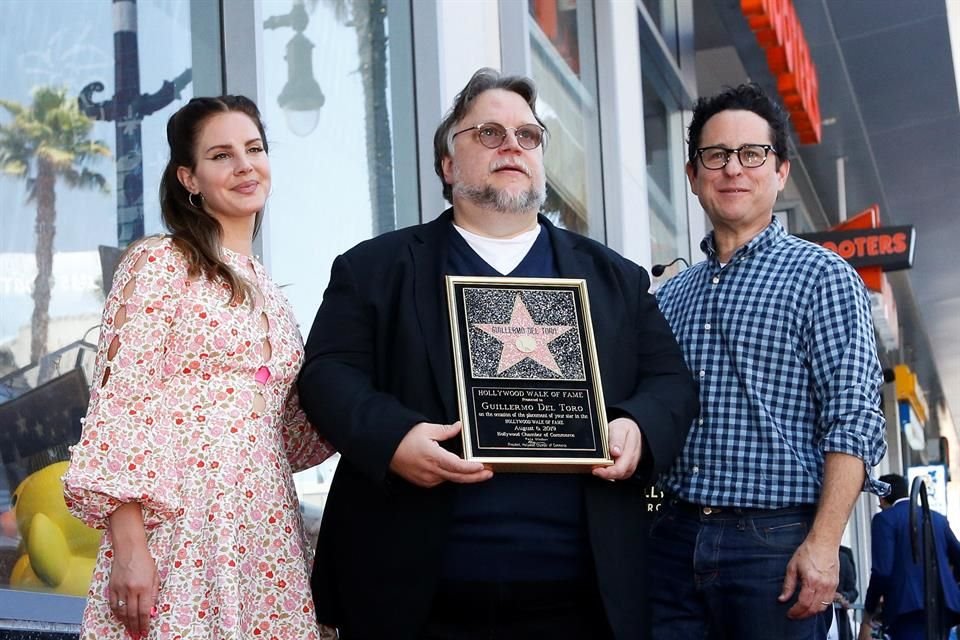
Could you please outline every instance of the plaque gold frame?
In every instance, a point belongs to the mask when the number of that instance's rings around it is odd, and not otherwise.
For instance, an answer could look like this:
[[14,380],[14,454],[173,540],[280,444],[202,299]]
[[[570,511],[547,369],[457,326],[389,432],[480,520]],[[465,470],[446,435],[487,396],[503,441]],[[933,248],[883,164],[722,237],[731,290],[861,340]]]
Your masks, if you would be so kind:
[[[461,422],[464,459],[483,463],[496,471],[516,472],[573,473],[589,473],[593,467],[613,465],[609,452],[608,426],[586,282],[582,279],[446,276],[447,293],[458,404]],[[470,329],[464,297],[465,289],[516,291],[518,296],[525,292],[551,293],[568,292],[573,296],[573,310],[582,359],[583,378],[526,378],[491,376],[473,377],[472,363],[465,361],[471,354]],[[479,387],[506,390],[515,395],[527,389],[536,394],[559,392],[583,393],[587,401],[586,416],[579,414],[576,418],[588,417],[592,447],[571,449],[558,446],[481,447],[479,443],[477,412],[472,392]],[[563,421],[551,419],[554,425]],[[560,417],[573,415],[560,412]]]

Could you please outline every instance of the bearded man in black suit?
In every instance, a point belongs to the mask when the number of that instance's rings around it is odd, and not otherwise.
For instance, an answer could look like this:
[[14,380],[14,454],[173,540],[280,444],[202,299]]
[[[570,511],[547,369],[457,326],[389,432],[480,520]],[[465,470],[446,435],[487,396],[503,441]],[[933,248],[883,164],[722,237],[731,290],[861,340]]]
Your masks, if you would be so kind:
[[[536,88],[531,80],[482,69],[472,77],[435,133],[435,167],[452,207],[432,221],[365,241],[334,260],[329,284],[309,337],[298,391],[310,420],[342,453],[325,508],[312,584],[320,622],[338,627],[342,639],[471,638],[645,638],[647,633],[645,562],[647,518],[643,493],[656,473],[675,460],[698,409],[696,388],[673,336],[651,296],[647,272],[597,242],[557,228],[538,212],[545,199],[544,145],[548,134],[536,113]],[[445,297],[444,275],[584,278],[587,282],[607,414],[612,466],[594,468],[590,474],[497,473],[461,456],[453,358]]]

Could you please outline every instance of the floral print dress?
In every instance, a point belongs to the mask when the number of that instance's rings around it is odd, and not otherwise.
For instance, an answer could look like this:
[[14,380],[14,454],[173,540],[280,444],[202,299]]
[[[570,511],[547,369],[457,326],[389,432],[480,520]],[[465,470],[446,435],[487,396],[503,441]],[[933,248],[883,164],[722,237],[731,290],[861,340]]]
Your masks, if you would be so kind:
[[[291,472],[317,464],[334,452],[306,421],[292,389],[303,358],[301,338],[285,298],[254,259],[223,249],[223,260],[250,283],[255,295],[242,304],[229,304],[230,292],[223,282],[188,276],[186,260],[170,239],[151,238],[129,251],[119,266],[105,307],[90,402],[80,441],[73,449],[69,469],[64,477],[66,502],[72,513],[93,527],[107,528],[109,515],[120,505],[133,500],[141,503],[150,552],[157,564],[161,586],[148,636],[149,640],[251,638],[304,640],[320,637],[309,587],[310,549],[304,532]],[[109,529],[100,548],[83,619],[81,638],[127,640],[126,630],[110,609],[107,595],[112,555]]]

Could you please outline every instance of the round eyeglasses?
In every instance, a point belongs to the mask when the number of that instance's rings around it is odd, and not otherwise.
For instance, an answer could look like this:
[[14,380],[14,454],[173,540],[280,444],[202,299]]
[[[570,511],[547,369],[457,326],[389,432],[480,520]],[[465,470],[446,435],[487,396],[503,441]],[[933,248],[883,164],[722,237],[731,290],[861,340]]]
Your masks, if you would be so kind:
[[696,154],[704,168],[711,170],[718,170],[724,168],[730,160],[731,156],[735,153],[742,167],[747,168],[756,168],[762,166],[766,161],[768,154],[772,151],[776,154],[775,149],[770,145],[746,144],[735,149],[731,149],[719,146],[710,146],[697,149]]
[[476,130],[478,139],[482,145],[490,149],[496,149],[503,145],[507,136],[507,132],[512,130],[519,146],[526,150],[531,150],[541,145],[545,132],[544,127],[536,124],[526,124],[519,127],[505,127],[497,123],[481,123],[471,127],[458,131],[451,136],[451,140],[462,133]]

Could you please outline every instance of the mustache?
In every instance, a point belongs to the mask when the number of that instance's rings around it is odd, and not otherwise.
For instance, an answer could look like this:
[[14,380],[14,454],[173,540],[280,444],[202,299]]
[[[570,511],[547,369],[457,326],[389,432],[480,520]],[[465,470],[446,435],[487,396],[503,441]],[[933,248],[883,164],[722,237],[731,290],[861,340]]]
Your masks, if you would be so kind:
[[519,159],[504,158],[495,161],[491,167],[491,172],[495,172],[502,169],[512,169],[519,170],[529,177],[531,177],[531,172],[528,166],[524,161]]

